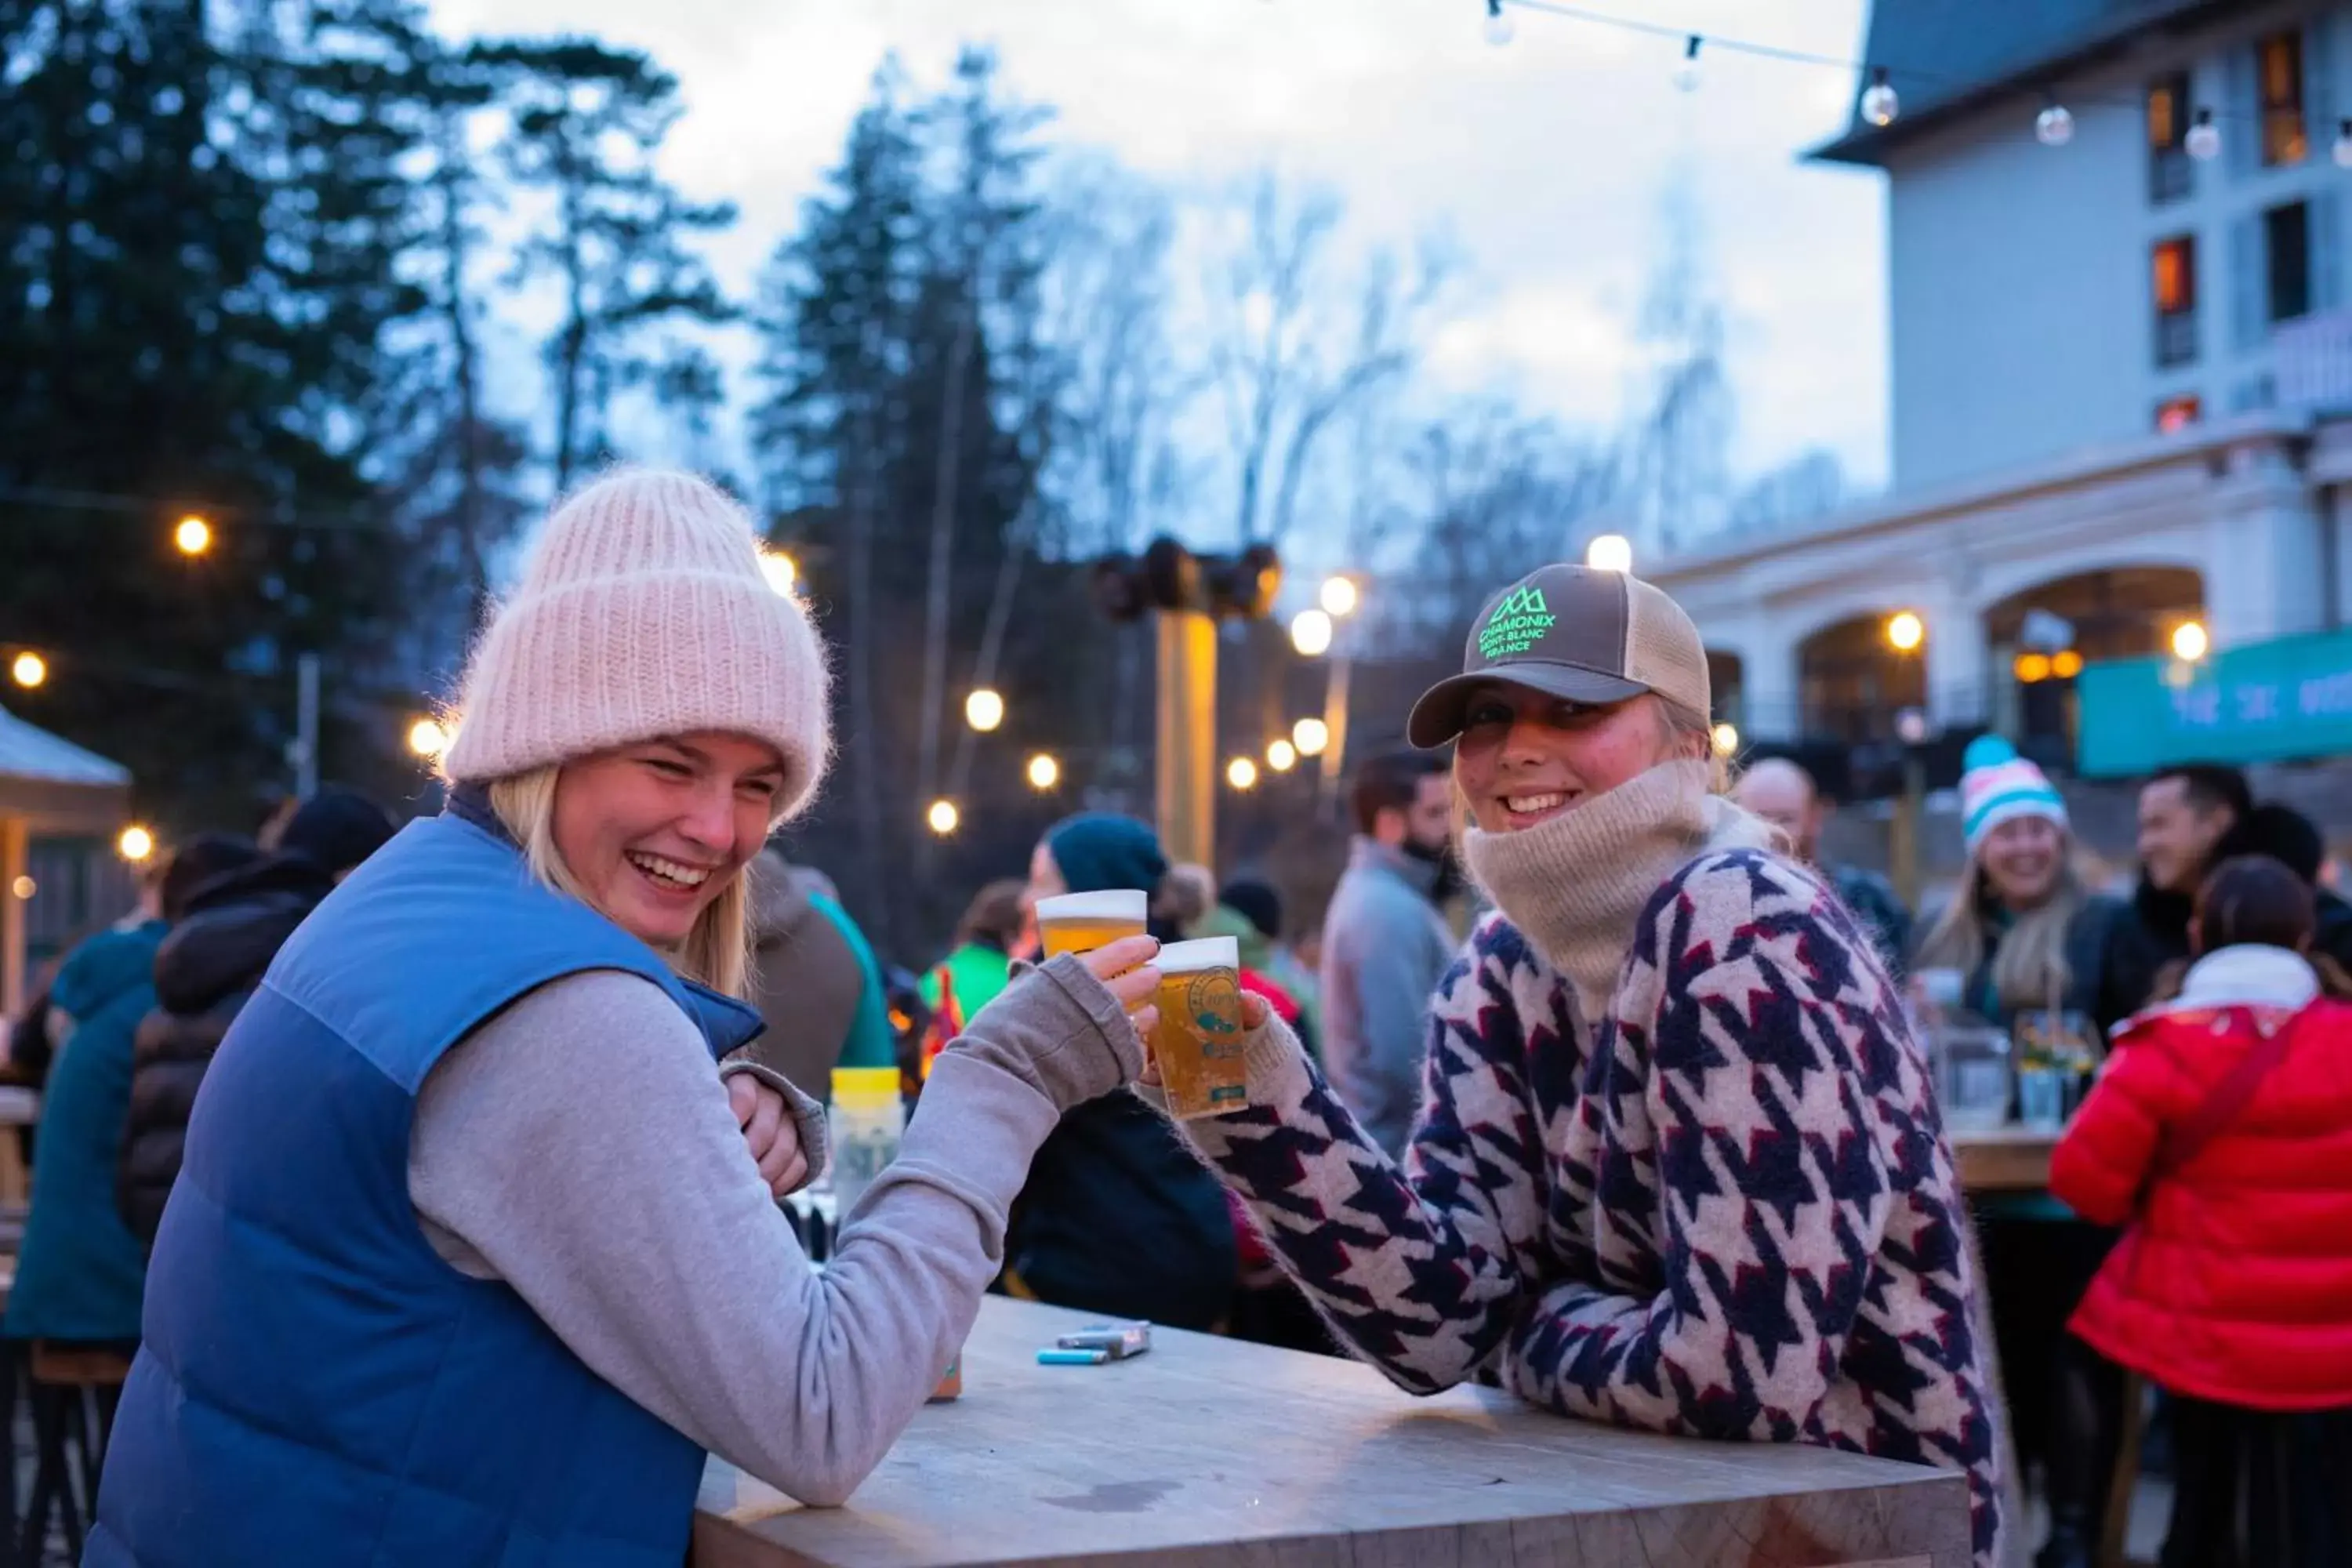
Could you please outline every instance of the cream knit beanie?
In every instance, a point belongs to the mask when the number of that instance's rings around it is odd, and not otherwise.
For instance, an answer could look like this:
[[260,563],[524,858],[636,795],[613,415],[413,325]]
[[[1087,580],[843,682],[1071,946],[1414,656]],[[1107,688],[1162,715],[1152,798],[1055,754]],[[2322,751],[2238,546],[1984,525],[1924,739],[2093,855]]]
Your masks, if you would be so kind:
[[716,730],[754,737],[776,747],[787,769],[780,815],[793,816],[813,797],[828,757],[827,677],[823,647],[796,597],[774,592],[762,574],[752,521],[742,508],[704,479],[683,472],[636,469],[616,472],[589,484],[559,505],[531,543],[519,590],[494,613],[476,646],[464,679],[457,732],[443,766],[451,783],[493,781],[653,737]]

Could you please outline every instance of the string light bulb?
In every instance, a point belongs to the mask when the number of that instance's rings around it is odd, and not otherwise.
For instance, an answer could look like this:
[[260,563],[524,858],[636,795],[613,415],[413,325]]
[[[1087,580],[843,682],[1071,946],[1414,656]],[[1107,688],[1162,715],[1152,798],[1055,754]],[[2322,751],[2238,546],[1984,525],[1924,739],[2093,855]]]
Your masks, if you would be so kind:
[[450,741],[448,731],[439,721],[428,717],[417,720],[411,727],[407,735],[407,743],[413,754],[425,759],[437,759],[446,752]]
[[2197,110],[2192,126],[2184,137],[2184,146],[2190,157],[2200,161],[2210,161],[2219,155],[2221,149],[2221,133],[2210,106]]
[[760,565],[762,575],[771,590],[781,596],[791,597],[795,594],[799,575],[797,563],[790,554],[782,552],[763,550],[760,554]]
[[1058,785],[1061,776],[1061,768],[1057,760],[1052,754],[1040,752],[1029,759],[1026,769],[1027,781],[1032,788],[1040,793],[1051,792]]
[[1676,89],[1686,93],[1696,91],[1702,83],[1703,72],[1699,58],[1703,41],[1700,35],[1693,34],[1687,37],[1683,57],[1674,74],[1673,80]]
[[953,835],[960,826],[961,815],[955,804],[944,798],[933,802],[927,811],[927,824],[933,835],[943,837]]
[[1591,569],[1629,574],[1633,566],[1632,542],[1623,534],[1609,533],[1595,537],[1588,543],[1585,564]]
[[1320,609],[1307,609],[1294,617],[1290,626],[1291,638],[1297,652],[1307,658],[1319,657],[1329,651],[1334,637],[1334,625],[1330,615]]
[[2192,619],[2181,623],[2173,631],[2170,637],[2170,647],[2175,658],[2186,663],[2200,662],[2210,651],[2210,640],[2206,627],[2199,621]]
[[48,671],[45,659],[38,654],[28,650],[18,653],[12,661],[10,668],[11,678],[18,687],[27,689],[37,689],[47,681]]
[[1739,748],[1741,737],[1736,726],[1727,721],[1714,724],[1710,735],[1711,745],[1716,756],[1727,758],[1735,755]]
[[1290,740],[1278,738],[1268,744],[1265,754],[1267,766],[1276,773],[1286,773],[1295,767],[1298,760],[1298,752]]
[[2339,168],[2352,169],[2352,117],[2339,121],[2337,132],[2331,150],[2332,162]]
[[1515,22],[1504,8],[1503,0],[1486,0],[1486,15],[1485,24],[1485,36],[1489,44],[1497,47],[1507,46],[1513,40],[1516,31]]
[[142,826],[134,824],[125,827],[117,838],[117,851],[123,859],[133,864],[141,864],[149,860],[155,852],[155,840],[152,832]]
[[1916,651],[1925,642],[1926,629],[1922,618],[1915,612],[1904,611],[1893,615],[1886,623],[1885,635],[1888,644],[1898,652],[1908,653]]
[[192,558],[201,556],[209,552],[214,541],[213,530],[207,520],[200,515],[191,513],[182,518],[176,525],[173,535],[174,547],[183,554]]
[[1889,79],[1889,72],[1885,67],[1872,67],[1871,83],[1860,99],[1860,110],[1863,118],[1873,126],[1883,128],[1890,124],[1897,118],[1900,110],[1899,98]]
[[2053,100],[2046,103],[2035,120],[2035,136],[2042,145],[2054,148],[2064,146],[2072,141],[2075,130],[2074,116],[2063,105]]
[[1319,590],[1318,600],[1324,612],[1336,619],[1347,617],[1360,605],[1360,595],[1357,583],[1346,575],[1334,575],[1324,582]]
[[1005,715],[1005,703],[1001,694],[990,688],[981,688],[970,692],[965,706],[966,718],[971,729],[982,733],[992,732],[1001,726]]
[[1259,773],[1255,761],[1247,757],[1234,757],[1229,763],[1226,772],[1227,782],[1236,792],[1251,791],[1258,783]]
[[1297,752],[1305,757],[1319,757],[1328,750],[1329,743],[1329,728],[1323,720],[1310,717],[1299,720],[1293,728],[1292,740]]

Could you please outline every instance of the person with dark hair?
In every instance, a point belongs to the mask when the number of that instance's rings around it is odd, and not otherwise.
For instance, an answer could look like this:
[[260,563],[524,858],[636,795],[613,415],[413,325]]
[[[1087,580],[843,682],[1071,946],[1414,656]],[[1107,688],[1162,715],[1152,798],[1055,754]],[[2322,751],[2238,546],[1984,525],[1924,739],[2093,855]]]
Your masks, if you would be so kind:
[[2352,905],[2320,881],[2326,857],[2326,840],[2316,824],[2302,813],[2281,803],[2266,803],[2253,808],[2244,837],[2250,848],[2277,859],[2296,874],[2313,891],[2316,925],[2312,941],[2312,951],[2352,972]]
[[2052,1190],[2084,1216],[2129,1227],[2072,1320],[2072,1332],[2173,1395],[2176,1450],[2174,1513],[2160,1560],[2168,1568],[2244,1563],[2293,1568],[2352,1563],[2352,984],[2332,962],[2309,952],[2315,923],[2314,892],[2300,872],[2265,856],[2225,859],[2203,884],[2191,920],[2193,958],[2171,999],[2135,1018],[2117,1035],[2109,1065],[2053,1155]]
[[2106,1030],[2147,1005],[2154,997],[2158,979],[2168,965],[2189,957],[2188,929],[2196,892],[2213,866],[2243,849],[2254,808],[2250,786],[2241,770],[2220,763],[2188,763],[2159,769],[2142,788],[2138,799],[2137,848],[2143,874],[2126,915],[2111,931],[2098,1022]]
[[921,978],[920,995],[940,1023],[941,1046],[1009,984],[1012,962],[1024,944],[1028,930],[1027,882],[1010,878],[990,881],[974,896],[958,924],[954,948]]
[[145,1270],[144,1249],[125,1224],[113,1197],[131,1091],[135,1031],[154,1003],[154,959],[171,924],[184,917],[191,889],[258,857],[251,840],[209,834],[192,839],[146,878],[139,916],[87,941],[67,956],[50,990],[48,1027],[56,1051],[45,1090],[33,1169],[32,1198],[6,1310],[5,1336],[126,1348],[138,1340]]
[[1448,853],[1452,824],[1452,785],[1443,755],[1415,752],[1374,754],[1358,769],[1351,791],[1355,829],[1349,865],[1335,891],[1325,921],[1320,980],[1324,1029],[1323,1054],[1334,1089],[1381,1147],[1393,1156],[1402,1152],[1421,1103],[1426,1038],[1423,1024],[1427,1001],[1452,961],[1454,942],[1435,901]]
[[391,838],[394,825],[387,813],[356,791],[330,784],[295,807],[278,826],[278,849],[205,874],[193,868],[166,897],[180,903],[182,916],[153,953],[153,1003],[139,1024],[117,1179],[117,1202],[132,1233],[152,1248],[170,1194],[180,1174],[184,1146],[198,1089],[225,1035],[285,942],[335,887]]
[[[1131,1093],[1116,1092],[1068,1110],[1037,1152],[1006,1229],[1001,1285],[1005,1293],[1108,1316],[1142,1319],[1192,1331],[1222,1327],[1232,1310],[1240,1268],[1235,1231],[1222,1185],[1193,1157],[1158,1113]],[[1067,893],[1139,889],[1160,910],[1171,867],[1152,827],[1129,816],[1096,813],[1069,817],[1050,829],[1034,851],[1028,891],[1034,900]],[[1165,943],[1183,935],[1155,911],[1149,933]]]
[[1255,935],[1265,975],[1296,1002],[1302,1041],[1318,1060],[1321,1059],[1322,1022],[1319,983],[1315,973],[1285,941],[1285,904],[1276,887],[1259,878],[1244,876],[1230,879],[1219,892],[1219,904],[1245,920]]
[[1814,868],[1864,925],[1892,977],[1903,979],[1913,919],[1887,879],[1859,866],[1825,864],[1821,858],[1822,835],[1833,810],[1813,774],[1793,757],[1767,757],[1744,768],[1733,790],[1734,800],[1786,835],[1791,853],[1800,862]]

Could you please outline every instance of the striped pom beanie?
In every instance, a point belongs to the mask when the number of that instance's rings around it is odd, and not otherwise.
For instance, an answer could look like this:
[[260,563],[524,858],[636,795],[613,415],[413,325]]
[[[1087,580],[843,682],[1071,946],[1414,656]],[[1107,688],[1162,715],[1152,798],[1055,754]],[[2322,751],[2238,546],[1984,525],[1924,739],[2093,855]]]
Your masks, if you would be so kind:
[[1960,790],[1965,843],[1972,856],[1993,828],[2006,821],[2023,816],[2041,816],[2064,830],[2070,826],[2063,799],[2037,765],[2019,756],[2011,743],[1990,733],[1973,740],[1964,754]]
[[823,647],[800,602],[767,584],[750,514],[717,488],[692,473],[640,469],[617,471],[584,487],[555,509],[530,546],[519,589],[495,614],[476,646],[463,682],[457,733],[442,766],[450,782],[492,781],[661,736],[725,731],[772,744],[785,764],[779,815],[793,815],[813,796],[828,758],[827,670]]

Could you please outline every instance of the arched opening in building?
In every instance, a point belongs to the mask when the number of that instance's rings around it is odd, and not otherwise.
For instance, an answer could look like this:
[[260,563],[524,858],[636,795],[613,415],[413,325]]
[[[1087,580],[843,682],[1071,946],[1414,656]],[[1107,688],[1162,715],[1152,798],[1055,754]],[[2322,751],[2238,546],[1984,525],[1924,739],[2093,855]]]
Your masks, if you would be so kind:
[[1744,660],[1738,653],[1709,648],[1706,654],[1714,721],[1731,723],[1744,733],[1752,727],[1745,707]]
[[[1927,708],[1926,638],[1934,637],[1934,627],[1915,623],[1899,628],[1892,624],[1908,613],[1894,608],[1856,616],[1822,627],[1804,639],[1798,647],[1801,733],[1808,738],[1859,744],[1895,738],[1897,717],[1904,710]],[[1896,647],[1897,641],[1912,641],[1908,648]]]
[[2075,679],[2087,663],[2163,655],[2183,624],[2203,621],[2203,584],[2196,569],[2166,565],[2128,565],[2059,578],[2018,593],[1989,608],[1983,616],[1988,660],[1986,715],[1991,726],[2047,768],[2072,769],[2079,724]]

